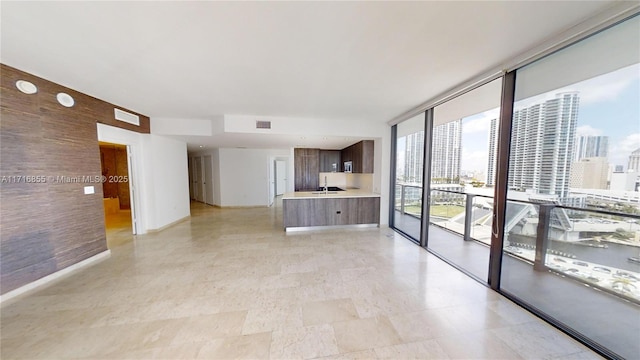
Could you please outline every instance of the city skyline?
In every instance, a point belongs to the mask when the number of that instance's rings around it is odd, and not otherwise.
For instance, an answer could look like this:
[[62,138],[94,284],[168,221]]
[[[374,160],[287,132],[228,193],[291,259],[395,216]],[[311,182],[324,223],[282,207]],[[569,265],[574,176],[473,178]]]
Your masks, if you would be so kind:
[[[626,171],[629,155],[640,146],[640,109],[637,105],[640,94],[640,64],[635,64],[630,66],[539,95],[516,102],[514,111],[532,104],[553,98],[557,93],[571,91],[579,91],[581,99],[576,130],[576,136],[609,136],[609,147],[607,157],[611,165],[623,165]],[[489,135],[492,119],[498,119],[500,109],[496,108],[463,118],[462,125],[462,148],[461,168],[462,172],[482,172],[487,175],[487,166],[489,159]]]
[[[508,183],[510,189],[517,189],[521,191],[532,190],[537,193],[556,195],[562,199],[569,198],[570,173],[574,155],[575,130],[577,121],[580,98],[578,92],[557,93],[555,97],[514,111],[512,126]],[[487,165],[488,169],[496,169],[495,157],[491,157]],[[491,141],[493,148],[488,149],[490,154],[495,154],[497,150],[497,141]],[[493,133],[489,134],[489,139],[496,139],[497,127],[492,127]],[[491,179],[486,180],[492,183]]]

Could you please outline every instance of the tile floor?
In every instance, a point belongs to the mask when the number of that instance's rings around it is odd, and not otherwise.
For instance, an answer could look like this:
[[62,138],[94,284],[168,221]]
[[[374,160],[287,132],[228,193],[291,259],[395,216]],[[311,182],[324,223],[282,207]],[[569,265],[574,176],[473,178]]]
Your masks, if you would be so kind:
[[123,231],[110,233],[111,258],[39,291],[4,305],[1,311],[1,359],[27,358],[32,359],[72,358],[99,359],[227,359],[238,358],[261,359],[414,359],[595,359],[600,358],[580,344],[386,228],[331,230],[286,234],[281,228],[281,208],[221,209],[193,204],[191,219],[158,233],[134,237]]

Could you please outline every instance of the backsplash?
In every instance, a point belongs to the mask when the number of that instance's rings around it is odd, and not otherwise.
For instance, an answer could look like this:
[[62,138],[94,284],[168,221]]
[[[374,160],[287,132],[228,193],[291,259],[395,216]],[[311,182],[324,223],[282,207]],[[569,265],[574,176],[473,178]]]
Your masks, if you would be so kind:
[[325,176],[327,180],[327,186],[334,186],[342,188],[347,188],[348,186],[347,178],[347,174],[342,172],[320,172],[319,175],[319,181],[318,183],[321,188],[325,185]]
[[353,188],[357,188],[362,190],[372,192],[373,188],[373,174],[348,173],[347,176],[347,187]]
[[319,175],[319,183],[320,187],[324,186],[326,177],[327,186],[334,186],[347,189],[355,188],[371,192],[373,188],[373,174],[346,173],[340,172],[321,172]]

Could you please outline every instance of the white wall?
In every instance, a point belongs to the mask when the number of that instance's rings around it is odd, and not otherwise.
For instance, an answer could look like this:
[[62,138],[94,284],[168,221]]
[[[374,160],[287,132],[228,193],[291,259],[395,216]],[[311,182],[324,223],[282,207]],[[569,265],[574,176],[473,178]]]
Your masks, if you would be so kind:
[[189,198],[187,148],[186,143],[154,134],[144,134],[145,144],[144,160],[145,164],[145,173],[151,177],[146,183],[150,190],[147,205],[148,223],[148,229],[158,229],[184,218],[190,216],[190,205]]
[[[319,119],[244,115],[226,115],[210,120],[176,121],[176,119],[152,119],[152,130],[153,134],[172,135],[176,134],[206,136],[221,134],[241,134],[245,133],[312,136],[354,136],[374,139],[374,170],[372,192],[381,194],[381,225],[388,225],[390,146],[390,128],[388,124],[365,121],[349,121],[334,119]],[[266,206],[268,199],[268,156],[289,158],[287,192],[294,192],[294,169],[293,165],[294,153],[293,148],[285,150],[275,150],[222,148],[214,158],[214,204],[221,206]],[[272,128],[268,130],[255,128],[255,120],[267,120],[272,122]]]
[[134,201],[138,206],[136,210],[138,215],[138,234],[143,234],[150,230],[158,229],[190,215],[189,198],[186,143],[156,135],[138,133],[98,123],[98,137],[99,141],[130,145],[133,153],[133,173],[131,177],[132,185],[137,190]]
[[214,205],[221,206],[221,188],[220,183],[221,179],[220,174],[220,157],[218,149],[215,149],[211,152],[213,164],[213,173],[214,171],[213,177]]
[[[289,149],[235,149],[223,148],[218,150],[219,154],[220,194],[220,206],[226,207],[241,206],[269,206],[269,166],[271,166],[269,159],[272,157],[288,157],[287,166],[292,169],[292,160],[289,156]],[[288,181],[287,187],[292,186],[292,181]]]
[[389,222],[389,207],[390,165],[391,127],[386,127],[385,131],[382,133],[382,137],[374,141],[374,161],[373,192],[381,194],[380,208],[380,226],[388,226]]

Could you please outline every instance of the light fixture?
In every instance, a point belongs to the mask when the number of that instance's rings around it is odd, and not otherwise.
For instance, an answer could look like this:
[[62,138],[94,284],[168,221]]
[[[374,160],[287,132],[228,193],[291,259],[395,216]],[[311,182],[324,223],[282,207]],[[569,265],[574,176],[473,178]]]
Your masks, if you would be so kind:
[[38,89],[37,88],[33,83],[23,80],[19,80],[17,81],[16,82],[16,87],[22,92],[26,94],[33,94],[37,93]]
[[75,102],[73,98],[69,94],[63,93],[57,93],[56,97],[58,101],[61,105],[69,108],[73,106],[74,106]]
[[201,145],[198,147],[202,148],[205,146]]

